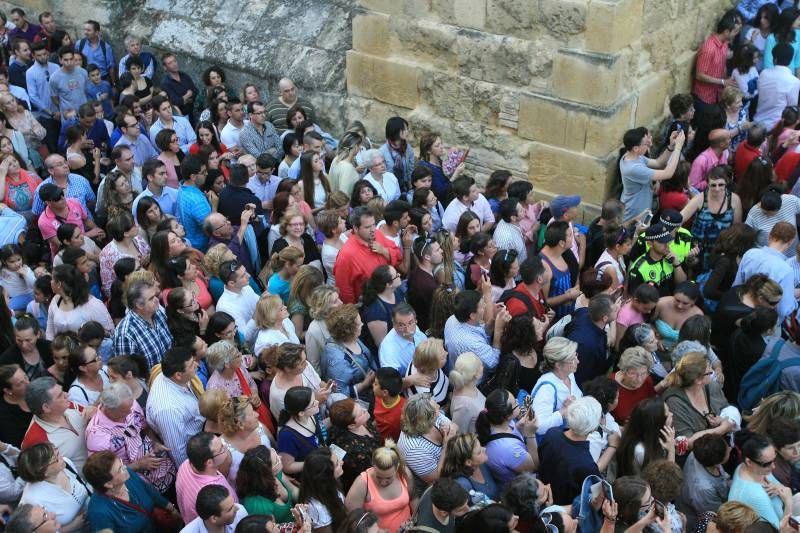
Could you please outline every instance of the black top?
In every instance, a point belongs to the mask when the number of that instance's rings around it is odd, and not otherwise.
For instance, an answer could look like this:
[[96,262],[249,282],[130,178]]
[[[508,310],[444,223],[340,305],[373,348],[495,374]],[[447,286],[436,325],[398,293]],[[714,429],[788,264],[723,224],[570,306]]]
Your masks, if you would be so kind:
[[37,339],[36,346],[40,356],[40,364],[36,365],[30,365],[25,362],[20,350],[16,344],[12,344],[7,350],[0,355],[0,365],[17,364],[23,369],[30,380],[40,377],[51,377],[50,373],[46,370],[53,364],[51,345],[50,341],[43,339]]
[[[303,244],[305,257],[304,258],[304,264],[308,264],[314,261],[321,261],[321,257],[319,249],[311,236],[304,232],[301,237]],[[290,246],[284,237],[281,237],[274,242],[272,250],[270,250],[270,256],[278,253],[286,247]]]
[[[161,83],[161,88],[167,92],[170,102],[179,108],[184,116],[191,117],[194,101],[198,93],[195,84],[189,75],[182,71],[179,74],[179,80],[177,81],[168,74],[165,74]],[[184,102],[183,97],[189,89],[192,91],[192,96],[188,102]]]
[[0,424],[0,441],[8,443],[19,448],[23,440],[32,419],[32,413],[24,411],[17,406],[8,403],[0,396],[0,420],[3,420]]
[[261,202],[258,198],[248,187],[239,187],[228,184],[224,187],[219,196],[218,212],[223,215],[231,221],[231,223],[238,226],[241,220],[241,215],[247,203],[253,203],[256,207],[255,211],[256,215],[266,215]]
[[724,293],[715,312],[712,316],[711,335],[711,344],[715,347],[715,351],[719,356],[722,361],[723,365],[727,364],[727,352],[726,348],[731,337],[731,333],[737,329],[737,321],[741,318],[752,312],[753,308],[743,303],[739,295],[739,286],[730,289]]

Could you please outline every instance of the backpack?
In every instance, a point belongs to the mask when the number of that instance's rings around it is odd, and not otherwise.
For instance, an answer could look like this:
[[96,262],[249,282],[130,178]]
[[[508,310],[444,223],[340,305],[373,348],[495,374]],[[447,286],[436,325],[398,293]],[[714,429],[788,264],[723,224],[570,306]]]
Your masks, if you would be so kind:
[[533,317],[536,315],[534,302],[526,292],[518,291],[515,289],[509,289],[503,292],[499,298],[497,303],[501,303],[506,304],[510,299],[515,299],[521,302],[525,305],[527,314]]
[[779,387],[779,380],[783,370],[793,366],[800,366],[800,356],[791,357],[781,361],[778,356],[786,341],[779,338],[775,343],[769,356],[763,357],[747,371],[741,381],[738,403],[741,410],[750,409],[756,406],[761,399],[777,391]]
[[[103,40],[101,38],[99,41],[99,45],[103,53],[103,57],[108,69],[111,69],[115,67],[110,61],[109,63],[108,50],[111,46]],[[88,41],[85,37],[79,41],[78,46],[78,51],[85,57],[83,51]],[[88,57],[87,62],[88,64]]]
[[719,304],[719,300],[713,300],[706,297],[704,293],[705,287],[707,283],[710,278],[712,271],[708,271],[700,274],[696,277],[695,281],[698,286],[700,290],[701,297],[703,298],[703,304],[705,309],[708,314],[711,314],[715,312]]

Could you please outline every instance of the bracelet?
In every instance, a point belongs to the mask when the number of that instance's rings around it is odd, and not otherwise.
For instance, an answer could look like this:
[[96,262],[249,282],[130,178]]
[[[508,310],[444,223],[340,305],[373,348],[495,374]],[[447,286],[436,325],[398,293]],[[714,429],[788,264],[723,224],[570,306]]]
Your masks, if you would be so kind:
[[674,152],[675,148],[674,146],[671,147],[669,146],[665,149],[670,152]]
[[617,449],[617,446],[611,445],[607,445],[607,448]]
[[611,517],[604,515],[604,520],[608,521],[612,523],[616,523],[618,521],[617,517]]

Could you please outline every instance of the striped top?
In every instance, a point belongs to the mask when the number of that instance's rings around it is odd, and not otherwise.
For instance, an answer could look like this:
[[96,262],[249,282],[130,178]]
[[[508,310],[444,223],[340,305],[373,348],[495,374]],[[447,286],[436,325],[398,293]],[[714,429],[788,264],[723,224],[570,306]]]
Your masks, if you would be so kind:
[[[786,222],[796,227],[796,216],[800,214],[800,198],[790,194],[784,194],[780,196],[782,201],[780,208],[776,214],[768,216],[761,208],[759,203],[751,208],[744,223],[758,231],[757,240],[758,246],[766,246],[768,243],[768,235],[775,224],[779,222]],[[797,243],[796,237],[784,253],[788,259],[794,255]]]

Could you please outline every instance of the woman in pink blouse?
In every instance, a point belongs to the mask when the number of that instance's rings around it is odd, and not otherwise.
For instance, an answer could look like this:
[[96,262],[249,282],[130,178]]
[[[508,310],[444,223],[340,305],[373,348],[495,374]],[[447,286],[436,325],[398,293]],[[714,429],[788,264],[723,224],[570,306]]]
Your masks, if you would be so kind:
[[253,398],[257,408],[260,403],[255,382],[243,365],[243,356],[234,343],[227,340],[220,340],[207,348],[206,359],[209,369],[213,372],[206,386],[206,390],[220,389],[225,391],[229,397],[246,396]]
[[99,256],[102,289],[104,295],[109,296],[111,286],[115,279],[114,266],[118,260],[127,257],[135,258],[137,264],[136,269],[146,267],[149,262],[150,248],[146,241],[139,234],[139,227],[135,224],[131,213],[124,212],[108,220],[106,228],[112,240],[102,249]]

